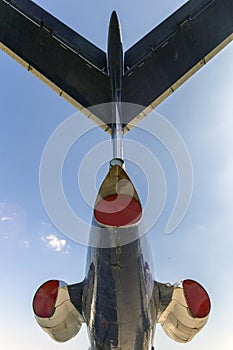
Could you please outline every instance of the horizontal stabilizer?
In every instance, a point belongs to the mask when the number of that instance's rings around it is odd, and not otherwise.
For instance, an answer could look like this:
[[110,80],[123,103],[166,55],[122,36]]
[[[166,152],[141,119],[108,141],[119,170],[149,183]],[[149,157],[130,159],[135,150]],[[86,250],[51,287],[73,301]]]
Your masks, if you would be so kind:
[[104,114],[99,110],[95,115],[87,111],[86,108],[107,102],[111,102],[110,80],[107,74],[107,68],[106,53],[61,22],[30,0],[18,0],[12,1],[0,0],[0,48],[25,67],[28,71],[32,73],[69,102],[78,109],[83,111],[88,117],[104,128]]
[[[121,99],[125,103],[122,108],[124,132],[129,130],[187,80],[230,42],[233,38],[233,0],[190,0],[133,46],[125,52]],[[30,0],[0,0],[0,47],[31,72],[100,126],[107,132],[111,132],[111,123],[109,117],[110,109],[102,105],[112,103],[111,84],[107,62],[106,53],[62,23]],[[132,109],[132,104],[138,106]]]
[[133,46],[125,52],[125,61],[124,59],[125,71],[123,81],[123,90],[122,99],[124,102],[136,104],[142,106],[140,113],[136,116],[132,113],[128,113],[124,121],[128,130],[130,129],[149,113],[185,82],[230,42],[233,40],[233,0],[190,0]]

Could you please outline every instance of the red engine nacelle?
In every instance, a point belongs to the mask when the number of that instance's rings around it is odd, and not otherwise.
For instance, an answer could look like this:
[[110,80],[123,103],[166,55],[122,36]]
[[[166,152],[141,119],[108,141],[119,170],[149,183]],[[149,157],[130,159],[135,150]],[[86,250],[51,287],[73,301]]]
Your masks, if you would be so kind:
[[37,322],[43,330],[49,334],[53,339],[59,342],[64,342],[70,339],[76,335],[79,331],[83,322],[84,322],[82,315],[80,314],[71,301],[68,289],[67,284],[61,281],[55,280],[50,280],[41,285],[38,289],[34,297],[33,302],[33,309],[35,316]]
[[198,282],[191,280],[184,280],[179,286],[175,286],[173,291],[172,300],[165,310],[160,316],[158,322],[161,323],[165,332],[169,337],[178,342],[188,342],[202,329],[207,322],[211,306],[209,296],[205,290]]

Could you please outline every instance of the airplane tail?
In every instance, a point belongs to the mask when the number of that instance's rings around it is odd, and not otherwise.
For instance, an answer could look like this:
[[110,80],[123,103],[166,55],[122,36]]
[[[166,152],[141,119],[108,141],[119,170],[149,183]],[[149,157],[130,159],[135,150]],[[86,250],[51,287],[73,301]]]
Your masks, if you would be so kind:
[[56,280],[49,280],[40,286],[35,294],[33,301],[33,309],[36,321],[43,330],[54,340],[58,342],[64,342],[74,337],[79,331],[84,320],[82,316],[82,297],[84,282],[79,283],[69,286],[64,282]]

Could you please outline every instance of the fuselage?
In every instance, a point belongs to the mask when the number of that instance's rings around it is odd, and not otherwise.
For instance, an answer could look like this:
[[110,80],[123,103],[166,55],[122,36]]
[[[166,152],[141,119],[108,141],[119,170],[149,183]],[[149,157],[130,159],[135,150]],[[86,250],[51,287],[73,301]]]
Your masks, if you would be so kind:
[[107,349],[136,350],[147,350],[151,348],[152,341],[154,320],[156,316],[152,301],[153,285],[151,260],[145,236],[142,235],[142,210],[139,198],[133,185],[122,167],[115,165],[109,171],[99,191],[95,205],[93,221],[90,236],[90,245],[88,249],[86,279],[86,284],[83,294],[83,312],[89,333],[91,344],[93,350]]
[[[111,248],[103,248],[89,247],[88,251],[86,279],[87,283],[84,293],[84,312],[89,333],[92,349],[99,350],[99,349],[144,350],[151,349],[153,330],[153,319],[156,315],[151,313],[151,299],[153,287],[150,260],[146,246],[146,241],[145,237],[135,240],[125,245]],[[133,235],[140,228],[136,226],[129,228],[125,228],[125,230],[131,230]],[[109,235],[114,231],[118,229],[108,228]]]
[[189,279],[185,280],[174,286],[158,282],[152,279],[152,271],[151,260],[142,223],[142,207],[136,191],[122,165],[115,164],[119,159],[110,162],[110,169],[101,186],[94,206],[93,219],[90,235],[85,278],[82,282],[70,285],[58,280],[50,280],[42,284],[38,289],[33,300],[33,308],[37,322],[55,341],[62,342],[69,340],[78,333],[83,323],[87,325],[92,350],[151,350],[156,323],[161,323],[165,332],[169,337],[178,342],[185,343],[191,340],[204,326],[207,322],[210,310],[210,299],[204,288],[197,282]]

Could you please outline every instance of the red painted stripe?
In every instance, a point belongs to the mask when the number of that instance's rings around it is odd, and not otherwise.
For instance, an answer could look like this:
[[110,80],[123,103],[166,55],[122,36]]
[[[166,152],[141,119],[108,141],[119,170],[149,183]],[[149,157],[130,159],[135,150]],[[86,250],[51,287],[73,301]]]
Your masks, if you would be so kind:
[[205,317],[209,314],[211,305],[209,297],[207,293],[203,287],[198,283],[192,280],[186,280],[184,281],[183,282],[183,287],[186,300],[190,311],[193,317],[201,318]]
[[94,212],[94,216],[97,221],[98,222],[104,225],[111,226],[119,227],[121,226],[125,226],[137,223],[141,219],[142,213],[142,209],[140,203],[134,198],[129,195],[123,194],[113,194],[115,195],[110,195],[99,201],[96,206]]
[[34,297],[33,302],[33,308],[34,312],[38,317],[45,318],[51,317],[54,311],[54,309],[57,297],[59,285],[59,281],[55,280],[52,280],[45,282],[37,291]]

